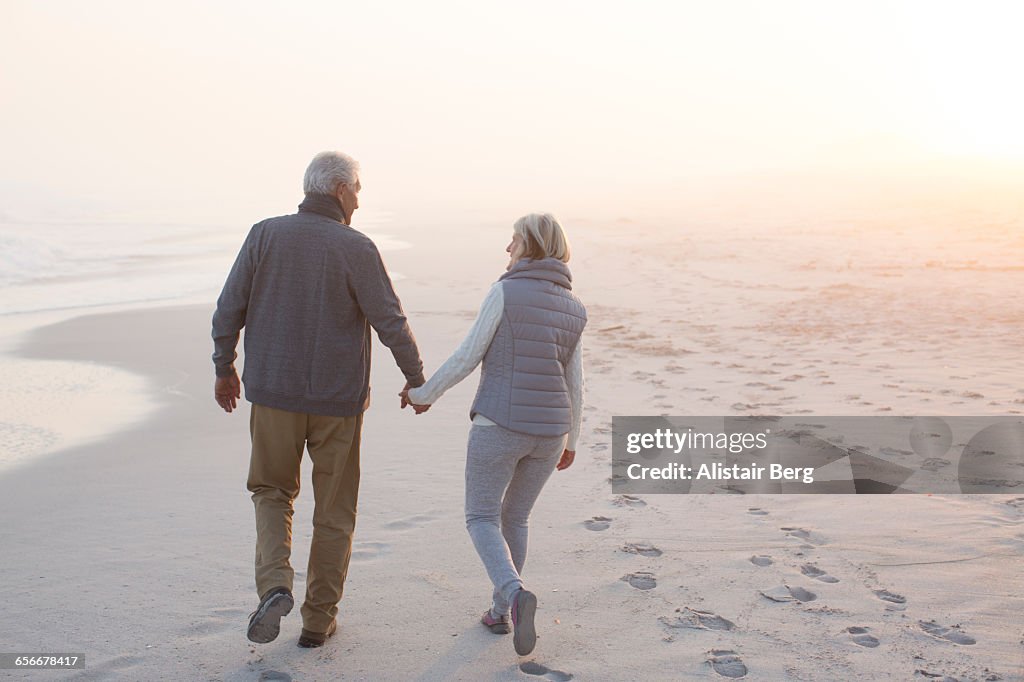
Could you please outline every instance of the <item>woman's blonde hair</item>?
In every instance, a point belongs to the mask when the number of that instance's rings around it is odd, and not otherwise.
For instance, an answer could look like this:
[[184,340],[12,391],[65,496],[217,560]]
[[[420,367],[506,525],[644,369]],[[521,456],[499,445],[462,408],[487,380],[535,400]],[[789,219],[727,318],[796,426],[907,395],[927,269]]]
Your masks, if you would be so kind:
[[523,241],[523,250],[520,258],[541,259],[549,257],[557,259],[565,263],[569,262],[571,251],[569,242],[562,228],[553,215],[547,213],[541,214],[534,213],[522,217],[515,222],[513,227],[514,233],[519,235]]

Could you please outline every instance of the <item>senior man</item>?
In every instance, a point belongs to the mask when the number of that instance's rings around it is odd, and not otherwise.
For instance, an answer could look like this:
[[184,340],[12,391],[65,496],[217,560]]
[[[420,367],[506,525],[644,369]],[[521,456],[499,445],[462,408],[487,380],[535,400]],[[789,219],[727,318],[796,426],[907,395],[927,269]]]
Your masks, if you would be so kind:
[[[236,408],[242,382],[251,407],[250,428],[252,447],[247,485],[255,505],[256,527],[255,577],[260,604],[250,617],[247,634],[252,642],[267,643],[279,636],[281,618],[295,606],[292,592],[294,572],[290,564],[292,508],[300,487],[300,462],[305,448],[310,455],[315,506],[299,647],[319,647],[337,630],[336,618],[350,559],[357,506],[362,415],[369,405],[370,326],[391,351],[410,388],[423,384],[423,367],[414,338],[374,242],[349,225],[361,188],[358,163],[345,153],[323,151],[310,162],[304,177],[305,196],[296,214],[266,219],[252,227],[225,282],[213,319],[215,399],[228,414]],[[241,328],[246,328],[244,373],[240,381],[233,364]]]

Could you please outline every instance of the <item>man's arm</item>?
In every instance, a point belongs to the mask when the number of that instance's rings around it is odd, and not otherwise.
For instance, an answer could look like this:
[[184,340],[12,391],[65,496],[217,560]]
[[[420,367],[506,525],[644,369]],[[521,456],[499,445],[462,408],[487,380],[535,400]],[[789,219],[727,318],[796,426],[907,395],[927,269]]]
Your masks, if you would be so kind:
[[250,231],[238,254],[218,299],[217,307],[212,320],[212,333],[215,349],[212,357],[215,367],[216,377],[221,378],[238,377],[233,364],[237,356],[236,349],[241,329],[245,326],[247,310],[258,253],[256,244],[259,225],[255,225]]
[[424,384],[423,366],[415,339],[377,248],[372,243],[369,252],[355,264],[351,284],[356,301],[383,344],[390,349],[398,366],[407,379],[407,388]]

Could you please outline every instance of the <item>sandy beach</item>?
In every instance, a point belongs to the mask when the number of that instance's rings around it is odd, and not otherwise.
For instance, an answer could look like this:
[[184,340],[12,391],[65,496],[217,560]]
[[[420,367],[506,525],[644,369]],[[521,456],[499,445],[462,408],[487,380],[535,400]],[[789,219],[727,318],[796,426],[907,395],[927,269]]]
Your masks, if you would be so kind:
[[[0,679],[153,682],[513,681],[1024,682],[1024,153],[1023,2],[774,2],[520,3],[414,2],[172,3],[0,1],[0,150]],[[256,223],[295,211],[302,199],[372,237],[396,287],[429,377],[463,340],[490,288],[528,238],[511,234],[518,218],[550,211],[572,242],[572,286],[588,312],[580,356],[572,351],[581,308],[555,289],[566,309],[530,304],[509,344],[515,395],[531,394],[527,431],[561,431],[565,411],[558,365],[573,378],[581,356],[587,390],[574,465],[552,474],[533,510],[524,585],[538,597],[536,647],[525,657],[479,622],[493,589],[465,526],[466,445],[479,369],[421,415],[399,407],[405,376],[374,335],[370,401],[362,426],[358,519],[336,634],[320,648],[299,648],[307,574],[314,508],[311,463],[306,455],[293,526],[294,607],[271,642],[279,598],[256,618],[255,516],[248,488],[251,405],[226,413],[215,402],[211,319],[222,287]],[[280,409],[318,380],[341,381],[327,338],[333,328],[342,276],[362,310],[395,310],[366,243],[325,246],[297,226],[293,242],[309,249],[253,276],[274,301],[253,294],[240,267],[234,310],[273,310],[249,358],[282,379],[253,386]],[[17,654],[84,656],[81,669],[31,670],[7,664]],[[310,605],[308,644],[332,616]],[[565,271],[556,262],[521,264],[545,272],[564,285]],[[721,438],[710,445],[680,444],[683,433]],[[315,316],[317,336],[289,334]],[[764,438],[763,447],[730,443],[732,436]],[[686,467],[722,472],[694,482]],[[518,629],[520,651],[533,639],[529,626]],[[417,364],[404,331],[408,375]],[[334,273],[333,246],[347,274]],[[563,257],[558,238],[544,252]]]
[[[15,345],[18,357],[106,365],[144,377],[154,408],[145,419],[99,441],[38,457],[0,474],[4,514],[1,640],[8,651],[74,651],[86,655],[85,671],[7,673],[16,679],[151,680],[661,680],[739,678],[758,680],[1021,680],[1024,674],[1020,611],[1024,603],[1024,498],[1010,495],[623,495],[610,492],[611,416],[648,414],[1021,414],[1024,400],[1015,358],[1024,304],[999,293],[1021,289],[1023,241],[1011,232],[947,233],[940,249],[923,249],[910,233],[881,234],[870,221],[809,239],[798,230],[762,228],[743,235],[697,224],[670,231],[623,222],[596,224],[569,220],[576,290],[588,304],[586,419],[575,466],[554,476],[535,508],[525,579],[539,597],[537,649],[524,659],[476,622],[489,597],[489,585],[465,531],[462,508],[465,441],[475,374],[445,396],[428,414],[416,417],[397,406],[401,377],[386,349],[375,347],[372,406],[366,416],[359,521],[337,636],[319,651],[296,648],[301,618],[289,615],[276,642],[255,646],[244,639],[246,618],[254,606],[252,508],[244,485],[248,459],[247,408],[226,416],[212,400],[209,323],[213,302],[80,316],[22,334]],[[507,227],[404,228],[395,235],[417,246],[385,255],[430,372],[462,338],[489,283],[503,270]],[[312,505],[307,469],[295,519],[296,592],[302,592]]]

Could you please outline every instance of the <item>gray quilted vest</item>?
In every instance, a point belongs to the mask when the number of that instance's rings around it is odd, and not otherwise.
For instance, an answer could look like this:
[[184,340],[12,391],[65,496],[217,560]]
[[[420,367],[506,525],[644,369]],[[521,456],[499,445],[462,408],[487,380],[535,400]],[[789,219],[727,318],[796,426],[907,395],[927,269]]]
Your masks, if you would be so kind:
[[571,275],[567,266],[557,258],[522,259],[499,279],[503,288],[504,309],[502,319],[483,359],[480,384],[471,411],[471,418],[479,413],[509,430],[533,435],[552,437],[568,433],[571,428],[571,405],[565,377],[565,368],[586,324],[586,309],[571,291]]

